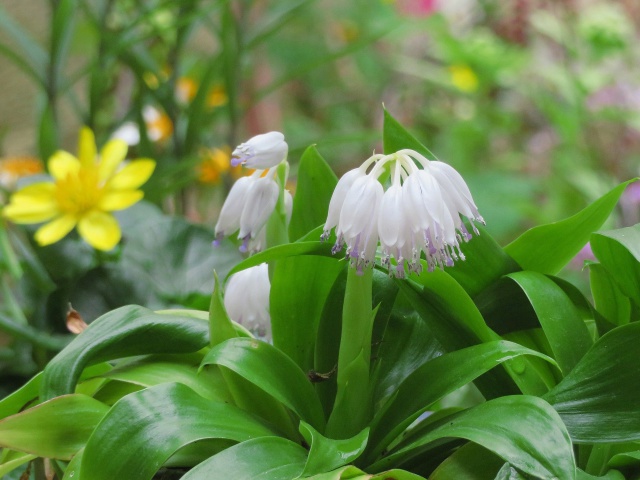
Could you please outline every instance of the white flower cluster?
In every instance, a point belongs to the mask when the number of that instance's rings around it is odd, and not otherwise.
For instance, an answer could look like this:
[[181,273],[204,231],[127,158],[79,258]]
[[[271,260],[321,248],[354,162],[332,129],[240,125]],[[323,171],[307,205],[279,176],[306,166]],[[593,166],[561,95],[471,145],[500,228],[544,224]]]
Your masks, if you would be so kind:
[[[254,252],[262,250],[265,246],[266,232],[265,226],[277,203],[279,194],[279,188],[277,183],[274,179],[276,168],[286,157],[288,152],[288,147],[282,134],[278,132],[269,132],[252,138],[235,149],[232,155],[231,165],[236,166],[240,164],[257,169],[250,176],[242,177],[234,183],[223,205],[215,229],[215,236],[214,245],[218,246],[223,238],[239,230],[238,239],[244,241],[239,249],[243,252]],[[292,210],[292,198],[290,193],[285,190],[284,201],[288,219]]]
[[230,319],[242,325],[258,338],[268,341],[271,339],[271,331],[269,307],[270,283],[267,263],[243,270],[231,276],[225,288],[224,305]]
[[[352,265],[360,271],[364,268],[373,265],[379,240],[382,252],[382,264],[388,266],[390,275],[405,277],[405,264],[409,271],[419,273],[421,269],[420,257],[423,252],[430,272],[437,267],[452,266],[455,260],[465,260],[459,245],[461,241],[468,241],[472,237],[460,216],[469,219],[474,233],[480,234],[472,221],[484,222],[461,175],[452,167],[440,161],[431,161],[413,150],[405,149],[389,155],[376,154],[365,161],[361,166],[346,173],[339,181],[332,196],[322,238],[326,240],[335,226],[337,241],[331,252],[336,253],[346,244],[346,254]],[[378,179],[388,163],[390,168],[391,184],[386,191]],[[392,256],[395,260],[395,266],[391,261]]]

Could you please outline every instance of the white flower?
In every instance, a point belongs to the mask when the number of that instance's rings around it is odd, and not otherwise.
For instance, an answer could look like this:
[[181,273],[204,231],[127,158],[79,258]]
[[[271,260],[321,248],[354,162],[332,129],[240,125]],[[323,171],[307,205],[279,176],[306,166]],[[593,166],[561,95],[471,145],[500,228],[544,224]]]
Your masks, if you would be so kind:
[[246,245],[250,239],[254,239],[266,223],[273,212],[277,202],[279,193],[277,182],[268,176],[263,178],[259,178],[254,181],[252,186],[246,195],[245,204],[240,217],[240,229],[238,237],[246,243],[241,248],[242,252],[247,250]]
[[244,326],[257,337],[268,341],[271,337],[271,330],[269,308],[270,280],[268,274],[268,267],[265,262],[260,265],[243,270],[231,276],[225,288],[224,305],[228,315],[234,321]]
[[248,193],[253,186],[254,180],[252,176],[248,177],[242,177],[235,182],[230,190],[221,210],[215,229],[216,240],[214,240],[214,245],[218,246],[222,238],[236,231],[240,228],[240,219],[248,197]]
[[[358,270],[373,264],[379,237],[382,253],[381,265],[387,265],[391,274],[401,277],[405,275],[405,266],[411,271],[419,273],[422,268],[419,261],[423,253],[430,271],[437,267],[452,266],[455,260],[465,260],[460,248],[460,242],[472,239],[461,217],[467,217],[474,232],[480,234],[472,221],[484,222],[477,209],[467,185],[457,171],[443,162],[429,160],[415,151],[406,149],[390,155],[373,155],[359,168],[348,172],[338,183],[332,197],[322,239],[328,238],[331,228],[336,227],[337,242],[332,251],[336,254],[346,242],[347,256]],[[391,176],[390,185],[386,192],[378,179],[386,165],[390,166]],[[374,164],[370,172],[365,172]]]
[[261,169],[268,169],[276,166],[286,158],[288,153],[288,146],[282,133],[274,131],[252,137],[250,140],[239,145],[232,153],[231,165],[236,166],[242,164],[250,168]]

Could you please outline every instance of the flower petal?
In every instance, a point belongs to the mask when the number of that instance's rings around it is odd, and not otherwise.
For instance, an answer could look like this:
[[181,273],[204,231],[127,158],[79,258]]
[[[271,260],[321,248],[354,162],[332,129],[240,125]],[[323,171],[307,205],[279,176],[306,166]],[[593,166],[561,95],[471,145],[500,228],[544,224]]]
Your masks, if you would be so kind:
[[58,206],[54,196],[55,192],[55,185],[47,182],[42,182],[30,185],[17,192],[12,195],[10,204],[5,207],[2,212],[5,217],[16,223],[38,223],[49,219],[55,216],[59,213]]
[[127,153],[128,147],[127,143],[125,141],[118,139],[112,139],[104,145],[100,153],[99,176],[100,180],[106,180],[111,177],[125,158]]
[[126,165],[111,178],[108,183],[108,188],[112,190],[131,190],[136,189],[146,182],[154,171],[156,163],[150,159],[139,159],[131,162]]
[[121,231],[118,223],[115,218],[111,214],[97,210],[93,210],[79,220],[78,225],[78,232],[90,245],[99,250],[108,251],[115,247],[121,238]]
[[71,154],[65,151],[59,150],[54,153],[49,159],[47,164],[49,173],[53,176],[54,179],[59,180],[65,179],[70,174],[76,174],[80,169],[81,165],[79,160]]
[[73,229],[76,224],[76,219],[74,215],[66,214],[55,219],[39,228],[36,232],[34,238],[40,246],[44,246],[52,244],[60,240],[68,234]]
[[103,196],[97,208],[104,211],[112,211],[125,209],[136,203],[143,198],[144,194],[141,190],[125,190],[123,191],[109,191]]
[[83,166],[88,167],[95,165],[96,157],[97,156],[94,132],[87,127],[83,127],[80,131],[78,145],[78,159]]

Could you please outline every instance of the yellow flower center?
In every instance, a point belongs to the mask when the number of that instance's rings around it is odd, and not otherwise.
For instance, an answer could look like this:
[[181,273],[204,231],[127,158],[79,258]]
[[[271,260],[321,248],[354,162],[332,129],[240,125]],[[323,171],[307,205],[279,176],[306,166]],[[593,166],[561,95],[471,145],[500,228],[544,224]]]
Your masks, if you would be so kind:
[[102,199],[104,192],[104,187],[99,180],[97,168],[90,169],[84,168],[75,173],[70,173],[63,179],[56,181],[56,187],[55,198],[61,211],[67,213],[76,215],[78,217],[83,215],[97,207]]

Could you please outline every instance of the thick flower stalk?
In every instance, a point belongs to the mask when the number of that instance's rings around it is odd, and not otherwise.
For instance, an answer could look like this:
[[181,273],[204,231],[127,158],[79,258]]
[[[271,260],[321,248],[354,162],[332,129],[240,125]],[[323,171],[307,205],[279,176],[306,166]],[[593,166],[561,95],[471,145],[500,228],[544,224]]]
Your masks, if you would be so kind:
[[[388,155],[374,154],[359,167],[346,173],[339,181],[331,200],[322,238],[326,240],[335,227],[337,241],[332,251],[337,254],[346,244],[346,254],[352,265],[360,272],[374,264],[379,242],[381,249],[381,264],[387,266],[391,275],[401,277],[405,276],[405,268],[412,272],[420,273],[422,268],[420,260],[423,254],[430,272],[437,267],[452,266],[457,259],[465,260],[459,244],[469,240],[471,236],[462,218],[468,219],[474,232],[479,233],[473,221],[485,222],[480,215],[465,181],[454,168],[442,162],[429,160],[417,152],[407,149]],[[390,169],[390,185],[385,192],[379,180],[386,167]]]
[[257,337],[266,340],[271,340],[271,331],[269,307],[270,283],[267,263],[243,270],[231,276],[226,286],[224,298],[225,309],[232,320],[244,326]]
[[111,212],[128,208],[143,198],[143,193],[139,188],[151,175],[155,167],[155,161],[148,159],[138,159],[123,165],[127,150],[127,144],[121,140],[111,140],[103,147],[98,155],[93,132],[85,127],[80,132],[78,158],[65,151],[56,151],[48,161],[48,170],[54,181],[34,183],[14,193],[9,203],[3,210],[3,216],[16,223],[27,224],[47,222],[35,232],[35,241],[42,246],[50,245],[60,240],[76,227],[81,237],[97,250],[110,251],[121,240],[121,231],[117,221]]
[[[239,250],[243,252],[256,252],[265,248],[266,236],[265,226],[276,208],[280,193],[280,187],[276,181],[277,167],[286,159],[288,148],[282,134],[278,132],[270,132],[253,138],[237,147],[232,154],[231,166],[243,164],[256,169],[251,175],[238,179],[232,187],[222,207],[215,229],[214,245],[219,245],[223,238],[238,231],[238,239],[243,240]],[[287,219],[291,217],[292,205],[291,194],[285,190],[283,200]]]

